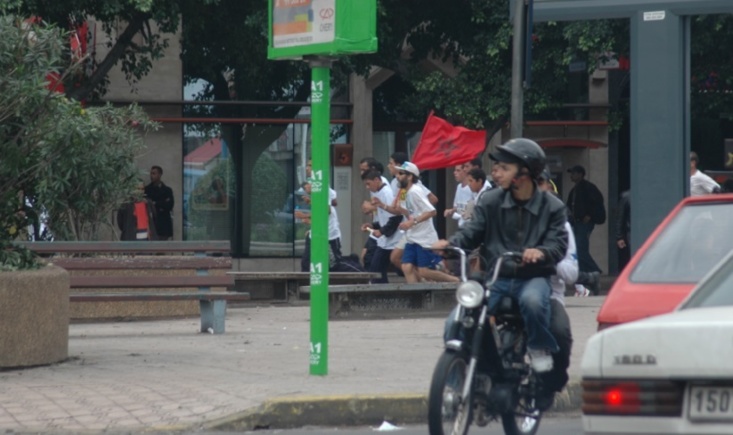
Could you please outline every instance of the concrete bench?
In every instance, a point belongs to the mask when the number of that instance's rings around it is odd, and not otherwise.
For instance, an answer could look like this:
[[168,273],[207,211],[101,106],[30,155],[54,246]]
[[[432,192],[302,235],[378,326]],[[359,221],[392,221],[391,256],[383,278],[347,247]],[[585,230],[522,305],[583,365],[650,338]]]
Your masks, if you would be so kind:
[[209,275],[187,276],[157,276],[73,275],[70,279],[70,289],[107,288],[111,289],[128,288],[142,288],[147,289],[152,287],[163,288],[198,288],[197,292],[187,292],[173,291],[152,293],[148,292],[106,293],[71,293],[69,302],[138,302],[161,301],[199,301],[199,307],[201,322],[201,332],[208,332],[210,328],[215,334],[221,334],[225,332],[225,320],[227,301],[249,301],[251,296],[247,293],[216,292],[208,291],[209,287],[222,287],[231,288],[233,284],[232,278],[225,275],[215,276]]
[[41,242],[14,242],[42,255],[61,254],[86,254],[90,253],[97,254],[101,253],[108,254],[150,254],[173,253],[181,254],[190,253],[197,255],[215,254],[230,255],[230,241],[127,241],[121,242],[93,241],[81,241],[77,242],[65,241]]
[[[301,293],[299,289],[310,282],[310,272],[273,272],[251,271],[233,271],[227,273],[234,278],[235,291],[249,289],[250,283],[263,282],[280,283],[275,292],[275,298],[290,301],[301,299]],[[381,274],[368,272],[329,272],[329,283],[352,284],[367,283],[372,279],[379,278]]]
[[[329,285],[329,318],[388,317],[401,316],[413,314],[424,315],[429,313],[438,314],[448,313],[456,303],[455,293],[458,283],[420,283],[410,284],[404,283],[369,284]],[[299,288],[301,293],[310,294],[311,290],[310,285]]]
[[[126,255],[106,257],[62,257],[56,256],[48,259],[51,263],[70,272],[70,287],[78,293],[87,292],[93,293],[116,289],[131,295],[148,292],[173,292],[182,289],[192,288],[200,292],[228,290],[233,288],[233,279],[223,273],[231,269],[231,259],[227,257],[210,257],[186,255],[163,256],[153,255]],[[71,318],[75,320],[104,319],[153,318],[186,316],[198,313],[204,316],[207,303],[201,302],[198,307],[188,298],[157,298],[158,303],[147,303],[145,299],[137,299],[131,297],[123,300],[128,304],[106,304],[99,298],[90,301],[98,304],[71,305]],[[226,301],[219,301],[215,305],[223,305]],[[212,275],[216,270],[220,271],[218,275]]]
[[[186,316],[201,313],[202,329],[206,331],[210,327],[218,333],[223,332],[223,313],[227,301],[241,301],[251,299],[249,294],[242,295],[214,292],[205,297],[205,293],[215,288],[233,289],[233,278],[222,274],[231,270],[232,262],[228,256],[230,248],[229,241],[147,241],[143,242],[27,242],[19,243],[45,257],[50,263],[70,271],[70,289],[77,291],[71,301],[98,302],[98,304],[72,305],[71,316],[74,320],[88,319],[151,318]],[[102,297],[108,289],[126,289],[114,298]],[[104,302],[131,302],[127,304],[108,305]],[[180,293],[185,288],[194,289],[198,292]],[[200,302],[198,309],[193,303],[196,299]],[[215,271],[220,271],[218,275],[211,275]],[[154,299],[148,295],[159,295]],[[93,294],[88,299],[85,294]],[[148,301],[161,301],[152,304]],[[165,301],[181,301],[171,303]]]
[[[202,292],[193,292],[129,293],[74,293],[70,295],[70,302],[118,302],[141,301],[189,301],[198,300],[200,308],[201,332],[211,332],[222,335],[225,331],[225,322],[227,301],[246,301],[250,299],[249,293]],[[200,279],[187,285],[176,282],[178,287],[192,287],[203,283],[211,286],[218,285],[211,280],[204,282]],[[124,282],[122,286],[132,288],[134,283]],[[149,287],[151,283],[139,281],[144,287]],[[188,277],[192,278],[228,278],[226,277]],[[95,287],[99,287],[100,281],[93,283]],[[91,284],[90,280],[83,280],[87,284]],[[80,278],[99,278],[97,277],[76,277]],[[166,282],[165,286],[170,286],[171,282]],[[75,288],[73,280],[71,288]]]

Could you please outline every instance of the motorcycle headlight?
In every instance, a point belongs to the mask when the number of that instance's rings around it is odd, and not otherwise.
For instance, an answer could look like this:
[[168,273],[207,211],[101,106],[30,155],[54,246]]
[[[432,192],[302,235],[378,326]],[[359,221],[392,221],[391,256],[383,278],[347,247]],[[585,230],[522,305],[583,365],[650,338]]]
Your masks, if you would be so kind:
[[474,308],[479,306],[483,302],[484,289],[478,282],[469,280],[460,284],[457,288],[456,297],[459,304],[467,308]]

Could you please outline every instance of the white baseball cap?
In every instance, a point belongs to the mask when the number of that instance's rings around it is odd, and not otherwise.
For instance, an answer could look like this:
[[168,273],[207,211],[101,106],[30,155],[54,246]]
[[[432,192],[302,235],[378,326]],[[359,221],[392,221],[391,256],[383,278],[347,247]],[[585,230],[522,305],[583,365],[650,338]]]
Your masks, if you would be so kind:
[[418,177],[419,177],[420,173],[418,168],[414,163],[407,161],[405,161],[400,167],[399,165],[399,170],[402,170],[410,173]]

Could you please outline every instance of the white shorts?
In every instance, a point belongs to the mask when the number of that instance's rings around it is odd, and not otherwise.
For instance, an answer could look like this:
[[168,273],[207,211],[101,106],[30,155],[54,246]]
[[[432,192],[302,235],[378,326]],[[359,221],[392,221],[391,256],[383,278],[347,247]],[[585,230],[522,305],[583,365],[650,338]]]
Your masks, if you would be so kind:
[[403,233],[403,234],[398,243],[395,245],[394,249],[404,250],[407,242],[406,233]]

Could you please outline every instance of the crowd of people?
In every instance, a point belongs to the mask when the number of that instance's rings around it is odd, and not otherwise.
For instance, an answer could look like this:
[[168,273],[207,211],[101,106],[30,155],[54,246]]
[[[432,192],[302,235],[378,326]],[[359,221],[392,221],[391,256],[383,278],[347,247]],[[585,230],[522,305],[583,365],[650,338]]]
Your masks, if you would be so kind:
[[[361,230],[369,233],[358,259],[345,257],[340,250],[340,232],[335,207],[336,193],[330,188],[331,208],[329,215],[329,235],[331,271],[363,270],[380,274],[371,283],[387,283],[390,270],[404,277],[408,283],[425,282],[458,282],[460,274],[459,264],[445,259],[430,247],[439,239],[434,220],[438,213],[439,199],[420,180],[420,169],[402,152],[396,152],[391,155],[385,171],[384,165],[371,156],[359,161],[360,177],[370,197],[361,204],[361,211],[371,219],[361,226]],[[602,194],[594,184],[584,179],[585,169],[581,166],[574,166],[568,170],[575,185],[568,198],[567,206],[563,208],[570,229],[577,244],[578,273],[568,285],[575,284],[576,296],[585,296],[598,293],[600,269],[591,256],[589,250],[589,238],[594,226],[605,222],[605,208]],[[457,184],[452,204],[443,208],[443,217],[455,220],[459,230],[474,221],[480,199],[490,191],[501,190],[498,182],[500,162],[495,160],[496,155],[490,155],[493,162],[491,173],[486,175],[480,157],[453,167],[453,174]],[[470,268],[473,272],[486,270],[488,263],[477,248],[470,254]],[[309,251],[306,247],[302,261],[302,271],[309,271]],[[296,213],[295,217],[310,224],[310,215],[305,212]],[[309,189],[309,181],[305,181],[300,191]],[[549,177],[546,185],[556,186]],[[310,173],[310,162],[305,172],[308,178]],[[560,196],[555,187],[554,196]]]

